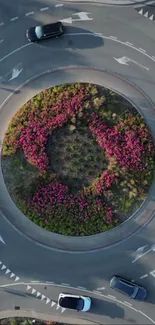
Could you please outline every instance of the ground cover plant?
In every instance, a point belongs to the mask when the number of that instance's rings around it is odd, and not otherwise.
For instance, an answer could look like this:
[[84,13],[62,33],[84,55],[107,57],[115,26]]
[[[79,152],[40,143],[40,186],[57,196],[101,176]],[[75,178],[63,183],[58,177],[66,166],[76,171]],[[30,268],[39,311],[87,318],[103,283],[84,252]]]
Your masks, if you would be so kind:
[[25,215],[38,225],[50,231],[70,236],[79,236],[95,234],[109,230],[128,218],[140,205],[145,199],[153,179],[154,167],[154,146],[150,132],[143,119],[132,105],[117,94],[98,85],[79,83],[63,85],[44,90],[29,101],[16,113],[10,123],[3,142],[2,155],[2,169],[6,185],[12,198]]

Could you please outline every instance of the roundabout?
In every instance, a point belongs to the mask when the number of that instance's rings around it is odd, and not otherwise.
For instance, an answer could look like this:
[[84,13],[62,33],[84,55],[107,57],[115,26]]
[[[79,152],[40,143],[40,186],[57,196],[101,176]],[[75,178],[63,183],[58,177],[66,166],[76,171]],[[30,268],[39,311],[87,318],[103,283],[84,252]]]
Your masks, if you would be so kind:
[[[31,279],[35,281],[62,283],[69,283],[75,293],[77,286],[97,291],[107,290],[107,295],[114,295],[109,286],[109,279],[114,274],[120,274],[146,286],[149,296],[147,303],[140,303],[134,302],[133,307],[137,310],[141,310],[141,315],[139,319],[136,311],[132,310],[132,320],[125,317],[125,305],[122,312],[117,314],[117,319],[113,319],[111,308],[108,316],[99,314],[102,307],[97,301],[94,313],[93,320],[103,324],[108,318],[110,323],[128,323],[151,323],[154,318],[154,265],[153,261],[154,247],[154,184],[150,190],[147,199],[136,215],[132,216],[125,224],[111,231],[105,240],[99,235],[97,239],[93,238],[89,241],[83,238],[82,242],[75,239],[76,248],[74,253],[73,244],[68,237],[60,248],[58,237],[54,238],[53,243],[55,250],[48,250],[50,238],[39,229],[31,227],[29,221],[25,222],[25,218],[13,204],[7,192],[2,177],[0,202],[1,218],[0,222],[1,228],[0,234],[5,244],[2,243],[1,258],[1,298],[8,302],[1,307],[1,311],[13,309],[15,305],[20,306],[19,296],[15,292],[3,291],[2,286],[7,282],[6,277],[10,274],[6,268],[18,276],[19,282],[30,283]],[[31,45],[17,50],[10,45],[11,52],[9,55],[9,48],[0,62],[1,74],[4,79],[1,83],[1,112],[0,118],[1,124],[0,135],[1,145],[3,140],[3,135],[14,111],[42,89],[62,83],[71,82],[93,82],[110,88],[125,96],[143,115],[154,138],[154,97],[153,86],[154,75],[153,71],[154,59],[149,53],[153,52],[153,39],[149,41],[146,36],[148,47],[148,52],[138,51],[132,48],[136,38],[136,33],[128,39],[130,29],[129,22],[124,29],[124,37],[119,32],[122,22],[120,17],[120,23],[116,24],[115,18],[110,31],[107,21],[104,28],[108,38],[91,35],[74,35],[84,32],[77,22],[74,27],[68,27],[70,32],[59,42],[55,41],[51,44]],[[113,10],[109,8],[89,9],[93,17],[93,22],[84,22],[85,32],[103,33],[99,11],[104,11],[103,15],[107,14],[113,19]],[[41,309],[43,313],[52,313],[47,304],[45,308],[35,299],[28,303],[28,299],[22,298],[23,304],[20,309]],[[124,57],[131,58],[127,65],[120,64],[112,57],[119,58]],[[143,49],[139,30],[137,34],[137,48]],[[126,17],[132,13],[132,9],[118,9]],[[22,70],[19,76],[10,80],[13,76],[13,70],[15,66],[18,71]],[[57,300],[57,292],[53,293],[49,291],[47,298]],[[151,29],[150,23],[145,19],[146,35]],[[133,31],[137,17],[133,10]],[[116,299],[124,302],[122,294],[117,294]],[[85,5],[80,4],[80,11],[86,11]],[[64,19],[72,14],[64,11]],[[124,38],[123,44],[116,41]],[[138,24],[143,24],[143,16]],[[22,42],[17,47],[23,46],[23,40],[21,35]],[[117,20],[119,21],[119,15],[116,9]],[[118,36],[114,38],[109,36],[114,34]],[[9,278],[10,285],[14,277]],[[24,225],[24,231],[19,228]],[[146,321],[144,314],[148,316]],[[5,47],[5,36],[3,44]]]

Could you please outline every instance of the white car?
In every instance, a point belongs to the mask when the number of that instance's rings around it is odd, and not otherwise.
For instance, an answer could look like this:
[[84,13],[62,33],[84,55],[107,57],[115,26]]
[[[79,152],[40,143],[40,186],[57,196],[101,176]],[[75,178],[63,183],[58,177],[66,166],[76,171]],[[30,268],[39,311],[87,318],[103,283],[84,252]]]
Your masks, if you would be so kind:
[[91,306],[91,298],[83,296],[74,295],[70,294],[62,293],[59,296],[58,301],[58,305],[63,308],[73,309],[77,311],[79,311],[86,312],[90,310]]

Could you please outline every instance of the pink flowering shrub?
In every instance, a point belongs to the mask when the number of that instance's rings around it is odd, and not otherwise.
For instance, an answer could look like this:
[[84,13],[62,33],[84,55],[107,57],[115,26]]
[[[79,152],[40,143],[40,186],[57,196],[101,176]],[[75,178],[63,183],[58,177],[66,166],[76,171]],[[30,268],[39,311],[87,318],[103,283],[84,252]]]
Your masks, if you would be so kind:
[[37,190],[34,196],[28,203],[35,211],[41,218],[45,219],[45,223],[50,223],[52,218],[58,218],[60,219],[68,215],[72,221],[77,220],[82,222],[86,222],[100,215],[104,216],[103,217],[103,221],[107,226],[111,224],[115,224],[114,214],[112,208],[107,204],[106,204],[102,198],[96,198],[94,201],[94,196],[90,191],[89,195],[85,195],[83,191],[79,191],[76,195],[69,194],[69,190],[67,186],[63,184],[59,183],[50,183],[37,189]]
[[99,145],[105,152],[107,158],[114,156],[119,163],[124,167],[133,170],[142,171],[146,168],[148,160],[152,155],[153,148],[152,139],[148,129],[145,126],[142,128],[136,123],[137,117],[132,116],[128,115],[125,120],[112,127],[108,127],[104,121],[100,118],[98,114],[92,113],[89,123],[89,127]]
[[[29,107],[23,112],[22,110],[22,116],[18,112],[16,120],[14,117],[15,125],[13,128],[14,133],[12,139],[12,125],[11,128],[11,133],[9,129],[5,137],[3,147],[5,147],[4,154],[8,154],[10,152],[14,152],[18,149],[23,149],[24,154],[28,161],[43,171],[47,170],[49,163],[48,158],[46,152],[46,146],[48,135],[52,133],[52,131],[62,126],[70,120],[78,111],[82,106],[83,101],[88,98],[88,94],[87,89],[83,88],[78,91],[80,92],[75,91],[74,97],[72,97],[67,93],[62,97],[61,101],[57,103],[51,108],[47,108],[41,109],[37,108],[30,110]],[[18,116],[20,117],[18,120]]]
[[[139,114],[133,115],[129,113],[118,116],[113,122],[104,115],[104,107],[106,100],[103,95],[99,98],[94,97],[101,92],[95,86],[76,84],[66,87],[54,87],[52,91],[48,89],[36,96],[21,108],[13,118],[6,133],[3,144],[3,155],[8,156],[16,153],[16,151],[22,151],[26,160],[37,168],[41,181],[35,184],[35,188],[30,195],[25,194],[22,204],[25,213],[28,217],[39,225],[49,230],[66,235],[89,235],[110,229],[117,225],[120,221],[117,217],[117,208],[121,203],[124,209],[124,183],[130,185],[127,191],[125,187],[125,195],[129,194],[132,203],[137,200],[139,188],[143,182],[142,174],[147,175],[144,184],[148,184],[152,178],[152,171],[154,167],[152,156],[154,148],[152,139],[148,129]],[[91,186],[84,187],[75,194],[72,195],[71,188],[63,183],[60,177],[52,178],[52,172],[47,151],[47,144],[49,136],[57,129],[69,124],[73,131],[78,127],[78,118],[85,131],[90,135],[90,144],[95,143],[92,137],[96,140],[96,144],[104,152],[102,157],[104,162],[98,176],[88,172],[88,166],[92,167],[91,154],[86,161],[86,177],[90,177]],[[117,202],[119,198],[117,191],[123,196],[122,203]],[[98,162],[93,150],[93,154],[96,158],[93,173]],[[52,146],[51,159],[53,159],[54,151]],[[83,132],[78,139],[84,139]],[[138,182],[136,176],[140,174]],[[70,159],[66,158],[67,164]],[[82,163],[79,157],[78,162]],[[126,207],[130,206],[129,201]],[[86,145],[86,141],[82,146]],[[107,166],[106,170],[103,169]]]

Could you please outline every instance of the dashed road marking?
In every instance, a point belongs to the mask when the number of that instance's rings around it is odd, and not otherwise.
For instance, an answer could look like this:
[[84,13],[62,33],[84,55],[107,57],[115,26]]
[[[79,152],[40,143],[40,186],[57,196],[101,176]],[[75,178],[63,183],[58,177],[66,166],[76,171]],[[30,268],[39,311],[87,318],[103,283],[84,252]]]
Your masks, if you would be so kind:
[[114,299],[116,299],[116,297],[108,294],[108,297]]
[[105,290],[105,287],[99,287],[101,288],[97,288],[97,290]]
[[53,300],[51,303],[51,308],[56,304]]
[[49,7],[43,7],[45,8],[41,8],[40,11],[44,11],[49,10]]
[[144,279],[144,278],[148,277],[148,274],[144,274],[144,275],[140,277],[140,279]]
[[110,38],[115,39],[116,39],[118,38],[114,36],[110,36]]
[[133,44],[127,41],[125,43],[129,45],[133,46]]
[[86,288],[81,286],[77,286],[77,288],[82,289],[86,289]]
[[62,4],[56,4],[55,7],[62,7],[64,5]]
[[132,306],[132,304],[127,302],[128,301],[124,301],[124,303],[130,306]]
[[12,22],[18,19],[18,17],[14,17],[9,20]]
[[32,283],[39,283],[39,281],[29,281]]
[[29,12],[25,14],[25,16],[29,16],[34,14],[33,10],[32,12]]
[[147,51],[141,48],[139,48],[141,51],[145,52]]
[[1,27],[5,24],[4,23],[5,22],[0,23],[0,27]]
[[60,283],[65,286],[71,286],[67,283]]
[[97,290],[93,290],[94,293],[97,294],[101,294],[102,296],[102,293],[101,292]]

